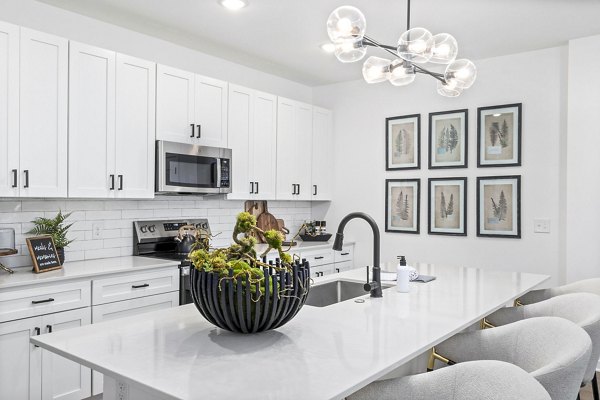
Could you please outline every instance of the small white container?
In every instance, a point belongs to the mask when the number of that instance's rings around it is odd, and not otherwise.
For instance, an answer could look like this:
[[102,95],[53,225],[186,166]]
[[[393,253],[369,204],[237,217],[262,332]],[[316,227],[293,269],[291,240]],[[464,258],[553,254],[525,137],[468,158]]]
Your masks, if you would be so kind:
[[397,285],[396,287],[398,292],[405,293],[409,293],[409,287],[410,275],[411,269],[406,266],[402,266],[398,263],[397,270]]

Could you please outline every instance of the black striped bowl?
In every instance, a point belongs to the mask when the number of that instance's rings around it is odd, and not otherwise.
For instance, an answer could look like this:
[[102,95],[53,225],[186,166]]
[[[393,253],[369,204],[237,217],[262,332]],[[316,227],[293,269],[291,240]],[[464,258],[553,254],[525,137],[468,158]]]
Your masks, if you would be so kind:
[[[273,268],[264,267],[265,283],[265,293],[256,301],[259,285],[251,283],[241,277],[229,279],[221,279],[218,273],[200,271],[192,266],[190,275],[192,298],[199,312],[212,324],[229,331],[241,333],[255,333],[278,328],[292,319],[304,305],[310,288],[310,272],[309,263],[305,261],[301,263],[295,261],[292,272],[278,271]],[[233,270],[228,273],[233,277]]]

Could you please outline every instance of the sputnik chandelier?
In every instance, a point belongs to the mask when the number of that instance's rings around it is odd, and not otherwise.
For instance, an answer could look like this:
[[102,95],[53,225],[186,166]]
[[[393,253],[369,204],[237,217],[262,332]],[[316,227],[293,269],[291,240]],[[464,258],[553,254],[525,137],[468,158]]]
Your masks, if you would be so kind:
[[[407,0],[407,30],[400,36],[397,46],[384,45],[365,35],[366,29],[366,19],[360,10],[352,6],[341,6],[334,10],[330,15],[327,21],[327,29],[329,37],[335,47],[335,54],[338,60],[344,63],[357,62],[365,57],[367,50],[367,46],[377,47],[393,55],[393,60],[374,56],[370,56],[364,63],[362,69],[363,77],[367,83],[375,83],[387,81],[396,86],[408,85],[414,81],[417,73],[425,74],[437,79],[437,91],[441,96],[452,97],[459,96],[463,90],[471,87],[476,79],[476,66],[468,59],[456,59],[458,48],[457,42],[453,36],[447,33],[441,33],[433,35],[426,29],[419,27],[410,29],[410,0]],[[446,65],[444,73],[427,70],[422,64],[429,63]]]

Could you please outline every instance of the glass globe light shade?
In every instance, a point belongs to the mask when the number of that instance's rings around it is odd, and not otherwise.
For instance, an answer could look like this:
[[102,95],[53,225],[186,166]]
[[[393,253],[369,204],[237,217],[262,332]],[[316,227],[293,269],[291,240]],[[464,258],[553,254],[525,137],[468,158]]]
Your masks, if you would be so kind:
[[414,81],[416,76],[414,67],[408,63],[401,59],[395,59],[392,63],[388,77],[391,84],[395,86],[402,86],[410,84]]
[[444,76],[446,82],[454,82],[456,86],[461,89],[466,89],[470,88],[473,84],[476,78],[477,72],[475,65],[469,60],[465,59],[460,59],[454,61],[447,66]]
[[441,64],[446,64],[450,63],[455,60],[458,53],[458,46],[457,42],[453,36],[449,34],[445,33],[441,33],[433,36],[433,40],[434,42],[432,50],[432,55],[429,62]]
[[402,59],[416,63],[424,63],[430,60],[432,56],[432,52],[434,41],[432,34],[427,30],[423,28],[412,28],[401,35],[398,42],[397,52]]
[[330,39],[334,42],[347,39],[362,39],[364,36],[366,28],[366,19],[360,10],[352,6],[342,6],[335,9],[330,15],[327,21],[327,29]]
[[388,75],[390,71],[391,60],[379,57],[371,56],[365,61],[363,65],[362,72],[364,78],[367,83],[377,83],[382,82],[388,79]]
[[355,62],[361,60],[365,56],[367,49],[363,44],[361,39],[346,39],[335,43],[335,54],[338,60],[344,63],[348,63]]
[[457,87],[455,82],[448,82],[444,83],[438,80],[437,85],[437,90],[438,94],[439,94],[446,97],[455,97],[459,96],[462,92],[461,88]]

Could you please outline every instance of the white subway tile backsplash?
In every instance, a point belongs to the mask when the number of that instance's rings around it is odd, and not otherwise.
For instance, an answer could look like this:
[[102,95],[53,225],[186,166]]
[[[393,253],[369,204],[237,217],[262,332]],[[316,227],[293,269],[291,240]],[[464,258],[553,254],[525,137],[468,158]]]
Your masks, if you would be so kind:
[[[66,250],[66,257],[68,261],[131,255],[133,251],[133,221],[167,218],[208,218],[213,234],[217,235],[213,240],[213,246],[218,247],[228,246],[231,242],[232,230],[236,215],[244,209],[244,200],[226,200],[218,196],[161,196],[151,200],[83,200],[52,200],[36,199],[28,200],[0,199],[0,227],[11,227],[15,229],[17,247],[20,255],[3,257],[0,261],[10,267],[31,266],[31,261],[25,240],[29,236],[25,233],[33,227],[32,220],[39,216],[54,217],[57,211],[72,212],[68,222],[73,224],[68,237],[76,240]],[[278,218],[284,219],[287,227],[291,232],[289,240],[304,221],[311,218],[311,203],[303,201],[269,201],[269,211]],[[92,229],[94,225],[100,227],[100,238],[94,237]]]

